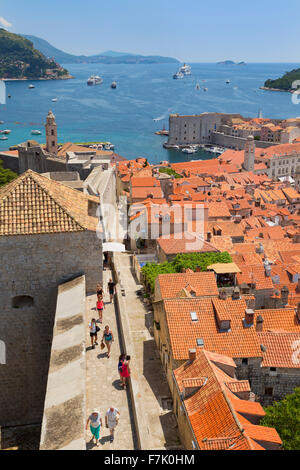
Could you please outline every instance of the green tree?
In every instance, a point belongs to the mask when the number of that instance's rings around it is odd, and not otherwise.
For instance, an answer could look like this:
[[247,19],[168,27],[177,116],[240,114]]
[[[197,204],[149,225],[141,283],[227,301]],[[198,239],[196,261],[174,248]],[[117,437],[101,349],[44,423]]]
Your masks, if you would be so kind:
[[172,262],[165,262],[160,264],[154,263],[148,263],[142,268],[142,272],[145,278],[146,283],[151,287],[152,292],[154,292],[156,278],[159,274],[176,273],[182,272],[182,268],[196,270],[196,268],[200,267],[202,271],[206,271],[208,266],[217,263],[231,263],[232,259],[228,252],[224,252],[222,253],[202,253],[182,254],[178,254]]
[[12,171],[8,169],[4,169],[2,160],[0,160],[0,187],[8,183],[14,179],[17,178],[18,175]]
[[260,421],[260,425],[270,427],[274,427],[277,431],[283,442],[283,448],[286,450],[300,450],[300,388],[296,388],[293,394],[286,396],[281,402],[276,402],[271,406],[267,407],[265,410],[266,414],[264,418]]

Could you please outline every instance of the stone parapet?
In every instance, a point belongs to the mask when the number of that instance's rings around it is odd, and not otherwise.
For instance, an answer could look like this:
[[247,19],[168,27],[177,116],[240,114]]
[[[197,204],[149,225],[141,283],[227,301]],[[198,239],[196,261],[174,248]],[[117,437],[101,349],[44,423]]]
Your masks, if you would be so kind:
[[42,424],[40,450],[86,450],[85,424],[86,416],[86,377],[85,344],[85,276],[80,276],[59,286],[58,293],[49,369]]

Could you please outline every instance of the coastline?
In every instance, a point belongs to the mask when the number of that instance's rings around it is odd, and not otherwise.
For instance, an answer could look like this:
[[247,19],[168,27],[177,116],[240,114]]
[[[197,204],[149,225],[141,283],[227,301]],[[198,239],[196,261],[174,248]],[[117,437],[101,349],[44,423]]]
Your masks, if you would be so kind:
[[0,78],[0,80],[5,81],[46,81],[59,80],[63,80],[74,79],[75,77],[71,75],[64,76],[55,78],[47,78],[43,77],[37,78],[29,78],[25,77],[21,78]]
[[298,91],[295,89],[284,90],[282,89],[272,88],[264,87],[260,87],[261,90],[269,91],[280,92],[295,94],[300,94],[300,90]]

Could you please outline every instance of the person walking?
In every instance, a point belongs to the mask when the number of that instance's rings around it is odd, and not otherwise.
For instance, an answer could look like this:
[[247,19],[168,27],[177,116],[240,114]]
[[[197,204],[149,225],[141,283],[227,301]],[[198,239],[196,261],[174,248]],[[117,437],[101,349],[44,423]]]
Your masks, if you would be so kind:
[[97,448],[99,445],[100,429],[102,425],[102,420],[100,412],[96,409],[94,409],[91,415],[88,417],[86,425],[86,430],[88,427],[89,421],[90,423],[90,429],[92,434],[92,438],[93,442],[95,441]]
[[92,349],[95,349],[95,345],[98,345],[97,340],[97,334],[100,329],[96,324],[96,321],[94,317],[91,321],[91,322],[89,325],[90,330],[90,334]]
[[118,368],[118,372],[120,377],[120,381],[122,385],[122,381],[121,372],[123,363],[126,357],[126,355],[125,354],[121,354],[119,357]]
[[103,310],[105,307],[105,303],[104,305],[103,298],[100,296],[98,296],[96,304],[96,306],[99,316],[99,320],[101,324],[102,322]]
[[97,299],[100,295],[103,299],[103,289],[101,284],[97,284],[96,289]]
[[115,429],[118,424],[120,416],[120,413],[118,409],[114,407],[110,407],[107,412],[105,417],[106,427],[109,428],[110,432],[110,442],[112,443],[114,440],[114,435]]
[[108,290],[110,297],[110,303],[112,303],[113,297],[115,293],[115,284],[111,278],[108,283]]
[[108,325],[106,325],[103,333],[102,342],[103,344],[104,342],[107,347],[107,356],[109,359],[110,355],[110,352],[112,343],[114,340],[113,334]]
[[127,355],[124,361],[123,361],[120,373],[121,380],[123,389],[126,389],[127,383],[127,378],[131,377],[130,376],[130,356]]

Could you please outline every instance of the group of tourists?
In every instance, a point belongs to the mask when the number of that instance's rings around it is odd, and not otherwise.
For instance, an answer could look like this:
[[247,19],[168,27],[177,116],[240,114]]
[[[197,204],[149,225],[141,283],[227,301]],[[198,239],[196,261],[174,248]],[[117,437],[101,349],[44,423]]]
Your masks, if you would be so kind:
[[[98,311],[99,319],[92,318],[92,319],[89,325],[92,350],[98,345],[98,334],[100,331],[100,327],[96,324],[98,323],[102,324],[103,316],[103,311],[105,307],[103,287],[99,284],[97,284],[96,291],[97,296],[96,309]],[[100,431],[103,424],[100,412],[95,408],[89,417],[88,417],[86,425],[87,430],[89,422],[92,435],[92,439],[98,448],[99,445]],[[120,384],[123,389],[126,389],[128,380],[130,376],[130,356],[123,353],[119,357],[119,361],[117,366],[120,379]],[[120,413],[116,407],[110,407],[106,413],[105,418],[105,425],[110,431],[110,442],[114,442],[114,432],[119,420]],[[101,350],[107,348],[106,357],[110,357],[112,343],[114,342],[114,336],[108,324],[104,329],[100,345]],[[115,284],[112,279],[110,279],[107,286],[109,297],[110,295],[110,303],[112,303],[115,292]]]

